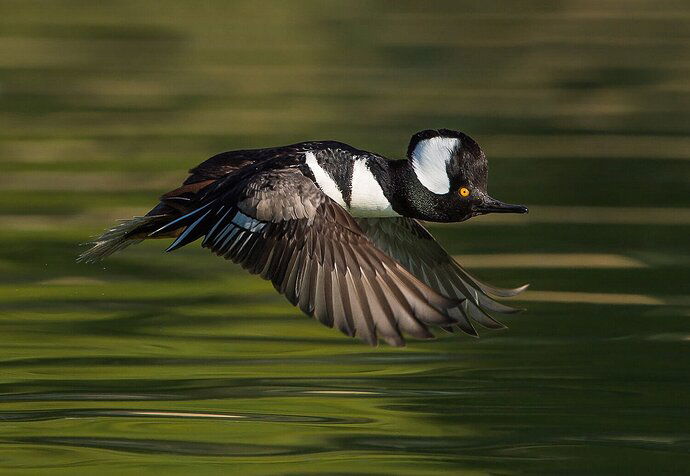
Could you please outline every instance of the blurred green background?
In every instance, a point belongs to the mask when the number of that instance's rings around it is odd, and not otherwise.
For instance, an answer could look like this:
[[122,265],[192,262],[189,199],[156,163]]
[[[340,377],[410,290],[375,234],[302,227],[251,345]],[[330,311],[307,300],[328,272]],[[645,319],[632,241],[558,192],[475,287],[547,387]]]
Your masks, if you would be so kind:
[[[690,193],[690,4],[686,1],[633,0],[491,1],[290,1],[286,2],[162,1],[0,1],[0,472],[8,474],[458,474],[683,472],[690,462],[690,327]],[[529,311],[506,319],[509,331],[483,332],[480,340],[445,333],[432,342],[411,342],[406,349],[371,348],[311,321],[285,302],[270,285],[194,246],[166,255],[161,241],[137,246],[98,265],[75,264],[80,245],[118,219],[146,213],[160,194],[178,185],[190,167],[219,151],[286,144],[311,139],[334,139],[393,157],[402,157],[412,132],[439,127],[463,130],[481,143],[490,160],[490,191],[497,199],[530,205],[531,215],[480,217],[459,225],[431,227],[436,237],[474,273],[501,287],[531,282],[533,287],[517,302]]]

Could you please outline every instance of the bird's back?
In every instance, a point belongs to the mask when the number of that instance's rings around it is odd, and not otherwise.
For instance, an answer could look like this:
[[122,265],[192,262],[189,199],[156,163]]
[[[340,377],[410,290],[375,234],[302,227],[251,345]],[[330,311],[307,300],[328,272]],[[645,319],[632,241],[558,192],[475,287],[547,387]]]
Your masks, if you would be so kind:
[[307,141],[284,146],[256,149],[248,149],[228,151],[215,155],[191,169],[189,177],[185,180],[184,185],[210,180],[217,180],[237,171],[242,168],[262,162],[273,160],[284,162],[285,166],[295,165],[299,162],[298,158],[308,151],[316,153],[326,151],[340,151],[345,152],[349,154],[339,154],[336,158],[341,161],[347,161],[350,156],[365,153],[344,143],[335,141]]

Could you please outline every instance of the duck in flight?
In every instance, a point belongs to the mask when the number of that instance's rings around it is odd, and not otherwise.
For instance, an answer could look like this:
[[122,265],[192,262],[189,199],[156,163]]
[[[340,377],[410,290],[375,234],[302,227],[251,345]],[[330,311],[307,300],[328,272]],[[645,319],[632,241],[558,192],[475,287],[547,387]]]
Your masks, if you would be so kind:
[[175,238],[166,251],[172,251],[203,237],[200,245],[273,283],[274,288],[305,313],[350,336],[356,336],[375,346],[379,338],[394,346],[403,346],[405,334],[417,338],[433,338],[429,328],[458,329],[477,337],[473,322],[492,329],[505,327],[489,314],[518,312],[494,299],[518,294],[528,286],[511,289],[495,288],[469,275],[435,240],[419,221],[458,222],[489,213],[527,213],[527,207],[503,203],[487,195],[487,158],[477,143],[462,132],[442,129],[421,131],[411,138],[406,160],[394,160],[335,141],[317,141],[272,148],[232,151],[219,154],[194,167],[182,186],[162,196],[159,203],[147,215],[122,222],[91,243],[92,247],[79,256],[79,261],[97,261],[129,245],[145,239]]

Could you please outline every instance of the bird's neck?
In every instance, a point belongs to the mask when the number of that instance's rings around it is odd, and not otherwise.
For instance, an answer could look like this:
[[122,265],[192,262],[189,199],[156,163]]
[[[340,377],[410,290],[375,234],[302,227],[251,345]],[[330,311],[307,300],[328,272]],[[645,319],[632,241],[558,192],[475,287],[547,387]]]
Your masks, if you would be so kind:
[[404,216],[429,221],[447,221],[442,211],[444,207],[443,196],[433,193],[420,182],[410,160],[390,160],[388,164],[391,192],[391,203],[396,212]]
[[424,219],[419,209],[419,205],[425,201],[425,196],[430,192],[423,187],[419,181],[409,160],[389,160],[388,165],[391,192],[390,197],[393,208],[401,215],[415,218]]

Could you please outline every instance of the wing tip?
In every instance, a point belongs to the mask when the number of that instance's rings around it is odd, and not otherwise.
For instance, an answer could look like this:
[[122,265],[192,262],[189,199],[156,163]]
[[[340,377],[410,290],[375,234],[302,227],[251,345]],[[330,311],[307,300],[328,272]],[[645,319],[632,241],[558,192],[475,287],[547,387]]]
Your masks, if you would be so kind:
[[514,292],[514,296],[520,294],[526,290],[530,287],[530,283],[526,283],[526,284],[520,286],[516,288],[510,289],[510,291]]
[[174,251],[184,245],[182,245],[178,244],[176,240],[175,242],[174,242],[164,250],[166,253]]

